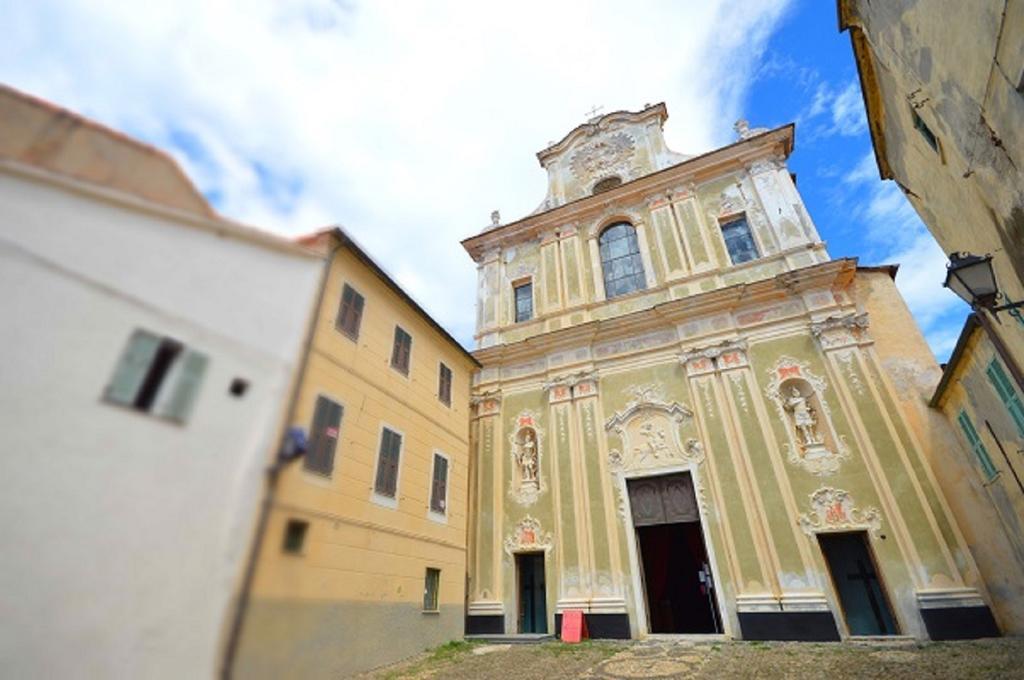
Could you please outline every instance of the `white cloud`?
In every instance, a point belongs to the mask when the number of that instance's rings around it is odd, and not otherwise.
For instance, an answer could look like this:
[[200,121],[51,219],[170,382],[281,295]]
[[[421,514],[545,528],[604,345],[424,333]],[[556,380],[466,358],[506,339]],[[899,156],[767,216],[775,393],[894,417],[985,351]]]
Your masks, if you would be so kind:
[[665,135],[675,149],[692,154],[728,141],[744,93],[770,34],[788,0],[756,3],[576,3],[371,2],[351,5],[327,0],[167,0],[142,4],[109,0],[9,3],[5,8],[5,39],[0,46],[0,79],[171,150],[226,215],[287,235],[340,221],[455,335],[469,345],[474,317],[475,266],[457,243],[486,224],[491,210],[499,207],[507,220],[526,214],[545,194],[545,176],[533,154],[580,123],[590,105],[601,104],[608,111],[665,100],[671,112]]
[[864,228],[864,261],[901,264],[896,284],[936,356],[944,359],[951,352],[966,312],[966,306],[950,291],[942,287],[947,258],[894,181],[880,181],[873,152],[869,152],[841,179],[846,190],[840,199],[852,222]]
[[854,78],[847,82],[845,86],[838,87],[825,80],[819,80],[820,76],[813,71],[807,76],[801,76],[801,81],[807,88],[812,83],[817,83],[809,104],[797,116],[798,126],[809,126],[811,139],[824,138],[836,135],[854,137],[861,134],[867,130],[867,121],[858,81]]

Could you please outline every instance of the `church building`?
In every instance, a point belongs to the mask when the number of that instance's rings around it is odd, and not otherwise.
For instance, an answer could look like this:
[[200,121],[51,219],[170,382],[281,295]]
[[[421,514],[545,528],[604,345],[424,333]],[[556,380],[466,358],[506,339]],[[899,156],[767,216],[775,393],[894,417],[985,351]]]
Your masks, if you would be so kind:
[[940,415],[928,409],[918,382],[939,375],[934,359],[894,284],[896,267],[861,267],[855,259],[831,259],[785,165],[794,145],[794,125],[756,130],[739,121],[736,142],[694,157],[668,150],[663,135],[665,105],[594,117],[537,155],[549,178],[547,197],[532,215],[503,225],[496,213],[488,229],[462,242],[478,265],[477,372],[472,391],[467,634],[557,633],[565,611],[582,610],[592,637],[637,638],[652,634],[715,634],[744,639],[834,640],[869,634],[938,639],[999,634],[984,583],[932,472],[932,451],[962,445]]

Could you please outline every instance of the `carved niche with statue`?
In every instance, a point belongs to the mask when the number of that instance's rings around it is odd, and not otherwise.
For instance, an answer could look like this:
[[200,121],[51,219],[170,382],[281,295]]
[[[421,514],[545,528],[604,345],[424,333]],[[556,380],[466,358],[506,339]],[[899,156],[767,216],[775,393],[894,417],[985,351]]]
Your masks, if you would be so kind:
[[510,445],[513,473],[510,479],[509,495],[518,503],[525,506],[532,505],[547,487],[542,477],[541,468],[541,438],[543,431],[539,429],[536,415],[528,410],[517,415],[515,429],[510,436]]
[[838,470],[842,461],[849,457],[849,451],[842,437],[837,434],[832,423],[830,409],[824,397],[825,381],[808,370],[807,364],[788,357],[781,357],[769,372],[770,380],[765,392],[768,400],[775,404],[779,415],[785,424],[788,440],[785,445],[789,462],[800,466],[813,474],[821,476],[833,474]]

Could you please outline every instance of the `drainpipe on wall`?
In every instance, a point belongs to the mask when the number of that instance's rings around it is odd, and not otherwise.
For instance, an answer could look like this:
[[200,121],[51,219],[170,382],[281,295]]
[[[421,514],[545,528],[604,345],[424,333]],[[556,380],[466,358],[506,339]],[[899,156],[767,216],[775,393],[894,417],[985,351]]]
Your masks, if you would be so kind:
[[[289,461],[280,461],[279,452],[275,449],[273,462],[266,470],[267,479],[256,530],[250,546],[241,588],[231,624],[219,675],[224,680],[230,680],[240,641],[244,620],[248,607],[259,553],[266,533],[270,512],[274,504],[280,474]],[[325,288],[331,265],[337,252],[342,246],[332,234],[335,243],[325,261],[316,302],[307,330],[303,353],[290,396],[284,430],[288,429],[294,421],[298,399],[312,346],[325,292]],[[279,446],[283,439],[283,435],[278,438]]]

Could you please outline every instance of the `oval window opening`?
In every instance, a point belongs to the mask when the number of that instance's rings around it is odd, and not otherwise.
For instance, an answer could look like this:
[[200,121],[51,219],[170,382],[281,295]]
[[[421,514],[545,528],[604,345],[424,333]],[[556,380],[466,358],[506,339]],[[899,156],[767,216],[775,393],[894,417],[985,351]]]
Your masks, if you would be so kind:
[[601,180],[594,185],[592,192],[592,194],[597,194],[616,188],[622,184],[622,179],[616,176],[612,176]]

